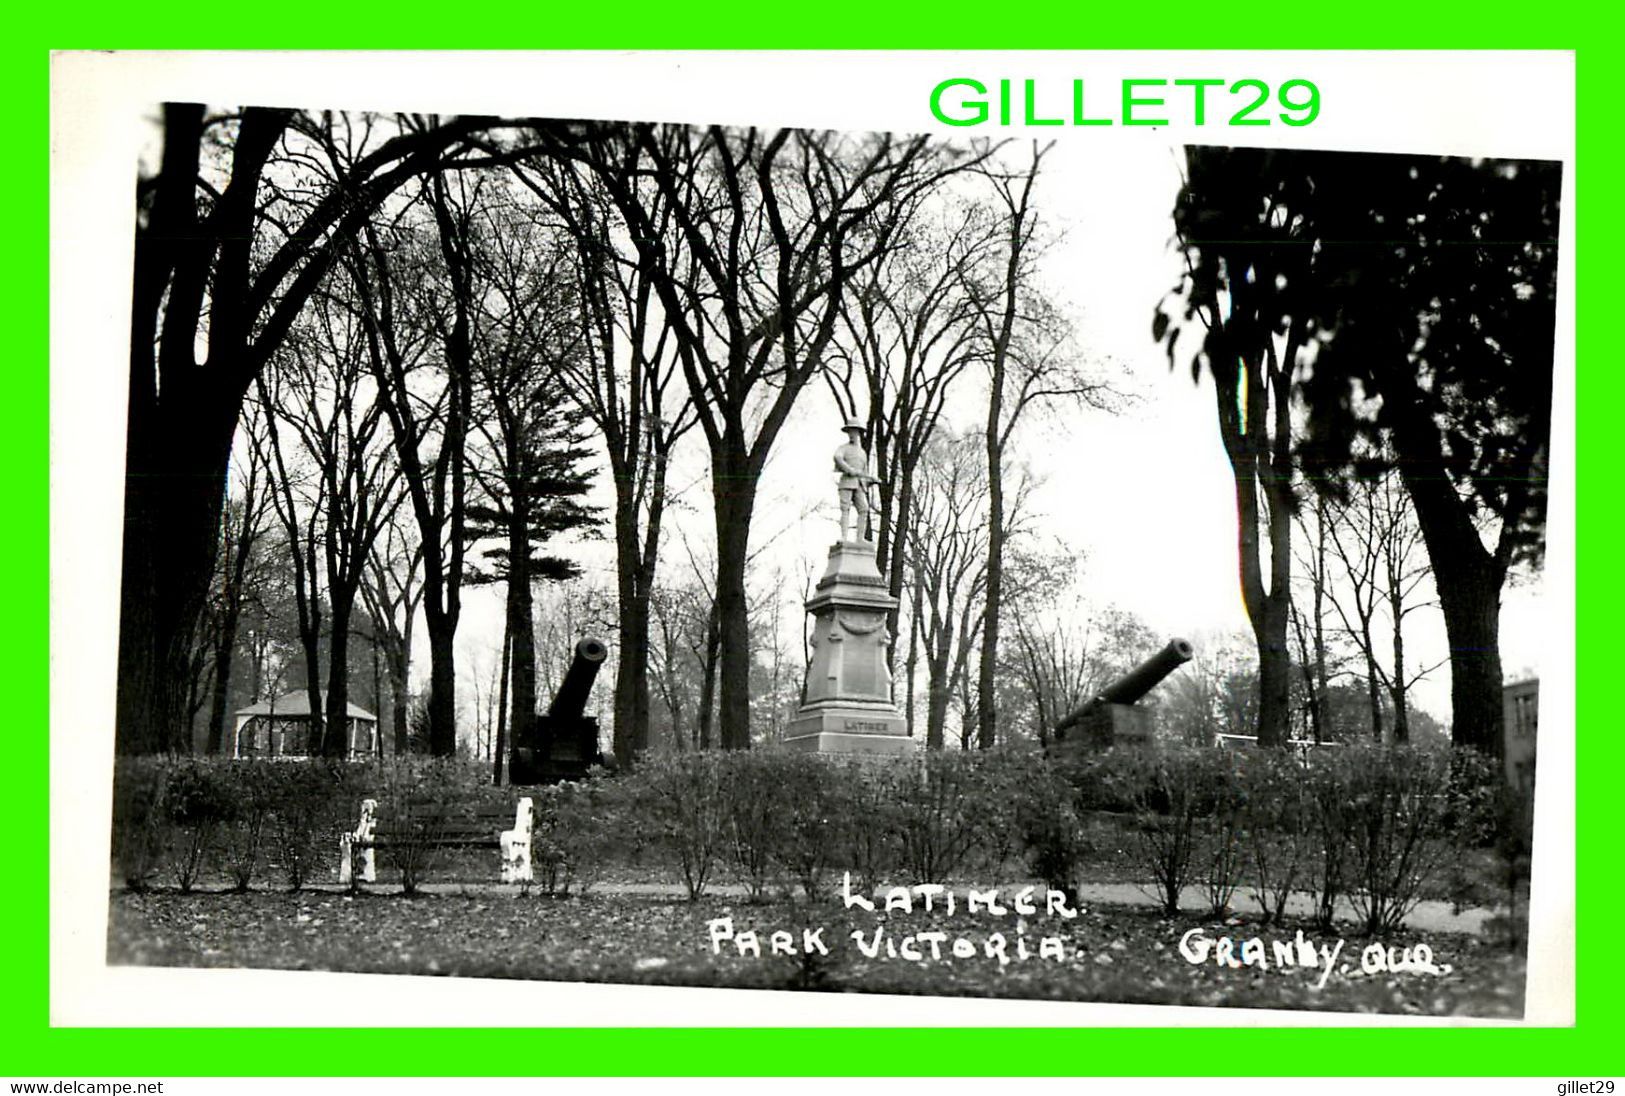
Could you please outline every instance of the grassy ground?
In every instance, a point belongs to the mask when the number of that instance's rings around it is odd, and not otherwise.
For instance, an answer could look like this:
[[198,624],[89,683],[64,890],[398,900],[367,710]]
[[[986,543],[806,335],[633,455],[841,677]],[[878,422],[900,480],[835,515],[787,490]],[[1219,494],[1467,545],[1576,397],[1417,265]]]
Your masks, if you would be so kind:
[[[1380,942],[1399,950],[1426,942],[1438,971],[1362,971],[1362,955],[1374,942],[1350,932],[1327,972],[1323,952],[1310,967],[1277,963],[1275,940],[1296,951],[1296,927],[1265,929],[1242,920],[1165,919],[1151,909],[1094,907],[1069,920],[1040,913],[1025,917],[965,912],[963,890],[955,914],[847,911],[836,901],[750,903],[719,897],[690,901],[600,893],[556,899],[491,887],[481,893],[426,895],[256,892],[244,894],[113,893],[109,929],[109,961],[116,964],[322,970],[627,983],[1022,998],[1517,1018],[1521,1014],[1525,974],[1523,955],[1473,935],[1407,934]],[[1234,967],[1214,961],[1214,945],[1222,937],[1262,939],[1267,966]],[[1209,940],[1207,959],[1193,964],[1181,952],[1181,939],[1194,929],[1187,951]],[[775,930],[789,932],[795,954],[770,954]],[[801,954],[802,931],[820,929],[827,956],[815,946]],[[738,936],[756,931],[763,955],[741,954]],[[1038,956],[1043,937],[1056,937],[1060,959]],[[1331,950],[1339,938],[1305,930],[1305,939]],[[1003,935],[1005,961],[988,951],[993,934]],[[727,918],[736,937],[712,944]],[[923,932],[942,932],[936,959]],[[881,935],[871,956],[850,936],[855,930],[867,948]]]

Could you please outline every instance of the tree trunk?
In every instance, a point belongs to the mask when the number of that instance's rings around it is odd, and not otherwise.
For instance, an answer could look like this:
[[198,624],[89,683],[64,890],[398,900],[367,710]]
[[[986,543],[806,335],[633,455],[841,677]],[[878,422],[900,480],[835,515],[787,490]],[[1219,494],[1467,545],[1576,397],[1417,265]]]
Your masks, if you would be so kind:
[[750,683],[751,653],[746,588],[749,531],[754,508],[755,480],[745,469],[745,460],[729,461],[725,456],[714,463],[713,485],[716,503],[717,555],[716,616],[720,637],[720,665],[719,744],[723,749],[748,749],[750,745]]
[[429,702],[429,745],[431,754],[438,757],[448,757],[456,754],[455,674],[454,650],[455,622],[440,613],[428,613],[425,618],[428,626],[431,662],[431,680]]
[[[1371,714],[1371,731],[1373,741],[1380,744],[1384,739],[1379,677],[1374,657],[1367,654],[1367,684],[1368,702]],[[1368,635],[1368,645],[1366,649],[1370,651]]]
[[332,602],[330,614],[331,630],[325,724],[321,741],[321,753],[331,758],[345,758],[349,752],[348,683],[348,655],[349,623],[353,610],[354,590],[331,591]]
[[1323,623],[1317,619],[1315,634],[1316,717],[1315,726],[1315,741],[1317,745],[1336,739],[1329,699],[1326,647]]
[[[176,751],[190,747],[190,727],[185,723],[190,646],[216,559],[231,442],[246,384],[241,367],[247,333],[231,308],[244,288],[236,280],[246,272],[246,247],[255,214],[254,195],[262,166],[287,120],[285,112],[251,109],[244,114],[232,156],[232,177],[205,225],[199,225],[197,183],[205,107],[193,102],[164,106],[164,143],[149,218],[138,230],[134,252],[115,747],[122,754]],[[208,294],[214,294],[206,369],[195,362],[197,339]],[[222,240],[229,241],[223,260],[211,275],[209,260]]]
[[954,680],[959,690],[961,710],[963,714],[960,729],[960,749],[965,752],[972,748],[977,730],[976,711],[971,694],[970,676],[967,670],[956,674]]
[[909,737],[915,737],[916,719],[916,689],[915,684],[918,661],[919,629],[920,621],[918,611],[910,613],[910,626],[908,652],[906,663],[905,710],[905,726]]
[[231,710],[229,696],[239,619],[239,615],[234,606],[228,603],[227,610],[223,615],[220,632],[214,655],[215,676],[206,752],[211,755],[221,755],[230,733]]
[[618,623],[619,655],[615,691],[615,729],[613,749],[618,765],[624,769],[633,764],[636,757],[648,746],[648,660],[649,614],[648,597],[636,588],[638,584],[623,574],[622,585],[632,587],[623,597]]
[[1285,613],[1271,605],[1262,616],[1261,627],[1254,632],[1260,657],[1259,688],[1258,743],[1262,746],[1285,745],[1290,738],[1290,653],[1287,645]]
[[[885,563],[888,594],[899,602],[887,614],[887,634],[894,641],[886,644],[886,661],[888,672],[894,667],[896,640],[899,634],[900,619],[910,508],[913,504],[912,466],[905,466],[895,492],[883,484],[883,490],[896,495],[889,522],[890,544],[876,549]],[[912,696],[912,683],[908,689]],[[912,720],[909,725],[912,735]]]
[[1468,747],[1497,758],[1505,755],[1502,669],[1499,654],[1499,598],[1506,571],[1484,548],[1451,483],[1433,466],[1404,460],[1403,433],[1396,433],[1402,444],[1400,470],[1415,509],[1430,559],[1434,561],[1434,580],[1445,622],[1450,654],[1452,697],[1452,744],[1457,747]]
[[1326,589],[1326,540],[1327,506],[1324,497],[1317,494],[1316,508],[1317,520],[1316,569],[1314,584],[1314,611],[1315,705],[1315,744],[1336,739],[1329,700],[1326,640],[1324,622],[1324,604]]
[[[313,627],[304,631],[301,638],[306,667],[306,690],[309,716],[308,725],[308,739],[303,752],[308,755],[319,755],[324,745],[324,730],[325,726],[321,674],[320,638],[317,629]],[[288,752],[284,741],[284,753]]]
[[1266,349],[1267,374],[1272,403],[1273,428],[1260,464],[1269,519],[1270,587],[1265,599],[1266,640],[1260,647],[1260,744],[1266,744],[1266,727],[1276,743],[1284,745],[1291,739],[1290,674],[1291,659],[1287,636],[1291,603],[1291,543],[1292,517],[1297,505],[1293,488],[1294,470],[1291,418],[1291,377],[1301,336],[1296,322],[1288,334],[1283,358],[1278,361],[1272,346]]
[[185,712],[191,637],[208,589],[218,546],[218,520],[225,494],[225,468],[235,421],[235,411],[198,393],[185,390],[173,395],[167,391],[143,413],[132,403],[129,420],[120,623],[117,744],[119,753],[146,753],[182,750],[189,738]]
[[381,716],[383,709],[381,689],[381,678],[380,655],[376,627],[374,627],[370,639],[372,679],[372,693],[371,698],[374,716],[373,733],[374,740],[371,744],[371,752],[381,760],[384,755]]
[[529,508],[520,490],[512,490],[510,502],[509,541],[509,570],[507,586],[507,619],[505,627],[511,646],[511,656],[505,651],[505,659],[511,657],[512,694],[512,712],[511,731],[514,742],[522,744],[530,742],[537,715],[537,662],[530,569]]
[[993,748],[997,738],[997,720],[996,699],[1000,608],[1002,597],[1002,552],[1005,536],[1003,525],[1002,448],[996,444],[991,432],[996,429],[997,419],[994,410],[989,419],[988,472],[989,522],[985,596],[986,604],[978,679],[977,718],[977,748],[985,750]]
[[1452,695],[1452,743],[1459,747],[1470,747],[1497,758],[1505,753],[1502,667],[1498,647],[1500,575],[1453,560],[1434,574],[1444,616],[1451,659]]
[[945,744],[946,717],[952,694],[952,682],[950,678],[950,653],[952,646],[951,631],[943,631],[935,649],[928,651],[927,747],[927,749],[941,751]]
[[392,693],[392,719],[394,752],[397,757],[407,757],[411,752],[409,717],[409,669],[405,652],[390,651],[389,662]]
[[1287,683],[1281,680],[1281,669],[1285,662],[1284,628],[1278,640],[1268,595],[1264,592],[1260,556],[1257,463],[1253,454],[1232,449],[1230,455],[1237,500],[1238,532],[1238,551],[1243,599],[1252,626],[1259,663],[1259,706],[1256,733],[1259,746],[1283,745],[1288,737],[1282,717],[1290,714],[1280,700]]
[[714,603],[708,618],[705,641],[705,657],[701,668],[702,677],[697,727],[699,749],[708,750],[712,744],[713,715],[719,651],[721,643],[719,617]]
[[[615,523],[618,576],[618,635],[619,649],[614,700],[614,755],[620,768],[628,768],[649,745],[649,656],[650,602],[658,541],[661,500],[651,499],[651,513],[644,541],[640,545],[637,526],[637,505],[629,475],[618,475]],[[651,493],[664,493],[663,474],[657,470]]]
[[493,750],[493,786],[501,786],[507,747],[509,685],[512,636],[509,627],[505,624],[502,653],[500,664],[500,673],[496,739]]
[[[1217,355],[1210,370],[1213,379],[1220,433],[1232,471],[1237,503],[1238,560],[1243,601],[1253,629],[1259,662],[1259,698],[1256,733],[1259,746],[1282,746],[1290,740],[1290,652],[1287,641],[1290,608],[1292,477],[1289,407],[1289,371],[1296,357],[1297,338],[1289,336],[1285,355],[1286,371],[1278,367],[1273,349],[1267,348],[1262,356],[1267,368],[1227,347]],[[1266,515],[1268,522],[1269,586],[1265,587],[1262,529]],[[1274,397],[1274,432],[1269,431],[1270,394]],[[1238,398],[1243,391],[1251,396],[1246,401]]]
[[[1404,646],[1402,622],[1404,618],[1396,596],[1390,605],[1393,618],[1393,674],[1390,686],[1390,693],[1394,711],[1394,741],[1400,745],[1409,742],[1409,731],[1404,670]],[[1391,584],[1390,589],[1398,591],[1398,582]]]

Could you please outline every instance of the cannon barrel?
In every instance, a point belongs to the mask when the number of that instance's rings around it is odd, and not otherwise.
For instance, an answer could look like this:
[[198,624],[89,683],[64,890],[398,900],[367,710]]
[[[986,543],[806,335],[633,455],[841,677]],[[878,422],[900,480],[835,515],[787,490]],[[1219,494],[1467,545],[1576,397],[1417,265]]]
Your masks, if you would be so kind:
[[1162,650],[1104,688],[1093,698],[1064,717],[1055,728],[1059,731],[1072,727],[1102,704],[1133,704],[1142,698],[1175,670],[1193,657],[1195,648],[1184,638],[1173,638]]
[[601,640],[588,636],[577,643],[573,659],[563,678],[547,714],[556,717],[580,717],[583,712],[599,668],[607,656],[607,647]]

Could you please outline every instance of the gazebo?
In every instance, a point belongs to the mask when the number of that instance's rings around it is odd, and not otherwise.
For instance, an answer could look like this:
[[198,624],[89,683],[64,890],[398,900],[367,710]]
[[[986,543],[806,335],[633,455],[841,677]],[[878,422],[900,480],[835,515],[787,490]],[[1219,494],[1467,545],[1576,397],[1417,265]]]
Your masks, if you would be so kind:
[[[312,742],[309,694],[303,690],[281,694],[237,711],[232,756],[240,758],[308,757],[321,754],[320,742]],[[346,740],[348,756],[367,756],[378,751],[377,716],[350,702],[347,706]]]

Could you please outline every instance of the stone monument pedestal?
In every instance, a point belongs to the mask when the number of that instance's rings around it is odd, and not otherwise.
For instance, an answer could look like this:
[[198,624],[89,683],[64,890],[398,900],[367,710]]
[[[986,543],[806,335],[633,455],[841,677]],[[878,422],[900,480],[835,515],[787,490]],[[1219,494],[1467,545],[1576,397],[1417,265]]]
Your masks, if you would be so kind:
[[904,755],[915,749],[902,715],[892,699],[887,657],[893,640],[886,626],[887,614],[896,606],[876,565],[874,543],[845,539],[831,547],[828,566],[805,607],[813,619],[812,638],[813,651],[803,704],[784,732],[783,747],[808,752],[871,755]]

